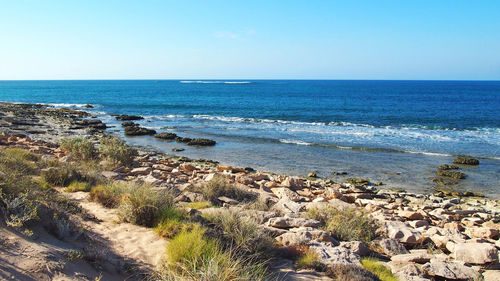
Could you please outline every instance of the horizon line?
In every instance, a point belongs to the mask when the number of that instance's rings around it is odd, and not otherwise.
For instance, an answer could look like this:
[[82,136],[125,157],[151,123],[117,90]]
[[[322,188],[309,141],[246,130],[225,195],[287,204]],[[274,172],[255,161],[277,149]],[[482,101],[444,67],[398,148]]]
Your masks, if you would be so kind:
[[486,79],[336,79],[314,78],[310,79],[292,78],[238,78],[240,79],[232,78],[214,78],[210,79],[206,78],[193,78],[189,79],[183,78],[161,78],[157,79],[151,78],[133,78],[135,79],[123,78],[112,79],[106,78],[100,78],[98,79],[0,79],[0,82],[19,81],[248,81],[316,81],[443,81],[484,82],[500,82],[500,79],[496,80]]

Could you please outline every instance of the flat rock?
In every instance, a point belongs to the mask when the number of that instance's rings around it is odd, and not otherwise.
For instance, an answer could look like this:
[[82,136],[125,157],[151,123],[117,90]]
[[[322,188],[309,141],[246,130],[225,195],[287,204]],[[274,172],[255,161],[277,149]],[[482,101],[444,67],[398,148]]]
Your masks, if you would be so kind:
[[273,204],[272,210],[281,211],[279,212],[288,213],[298,213],[306,208],[305,207],[305,206],[301,204],[297,203],[286,198],[283,198],[278,201],[274,206]]
[[275,218],[271,218],[268,222],[268,226],[279,228],[284,228],[307,227],[318,227],[320,226],[320,222],[315,220],[303,218],[297,218],[281,217],[277,217]]
[[498,261],[498,251],[495,245],[487,243],[456,243],[453,248],[453,256],[456,260],[460,260],[466,263],[471,264],[483,264]]
[[135,168],[130,171],[130,174],[133,175],[147,175],[152,172],[152,168],[148,167],[138,167],[140,168]]
[[379,241],[378,245],[379,245],[383,253],[390,257],[397,255],[403,254],[407,254],[409,253],[405,246],[397,240],[395,239],[388,238],[380,241]]
[[291,190],[287,188],[274,188],[270,190],[280,199],[284,199],[283,198],[287,199],[291,201],[297,202],[301,200],[301,196],[296,193],[296,192]]
[[472,228],[468,228],[465,230],[465,234],[471,238],[483,238],[494,239],[498,238],[499,234],[499,232],[497,229],[485,227],[476,227]]
[[409,227],[402,222],[396,221],[387,221],[386,223],[388,238],[396,239],[402,243],[407,244],[417,244],[421,242],[423,238],[421,233]]
[[447,261],[437,260],[432,260],[428,263],[424,264],[422,268],[429,276],[433,277],[437,277],[444,278],[447,280],[474,280],[480,275],[477,271],[470,267],[466,266],[462,263],[458,262]]
[[339,246],[335,246],[330,243],[311,243],[309,249],[318,255],[321,262],[322,263],[329,266],[333,265],[344,264],[351,264],[360,265],[360,256],[351,252],[349,249]]

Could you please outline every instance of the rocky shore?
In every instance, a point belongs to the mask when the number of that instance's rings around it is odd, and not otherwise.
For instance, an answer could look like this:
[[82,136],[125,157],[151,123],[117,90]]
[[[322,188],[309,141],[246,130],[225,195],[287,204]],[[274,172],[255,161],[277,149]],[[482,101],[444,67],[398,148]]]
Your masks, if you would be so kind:
[[[336,182],[315,177],[313,173],[306,177],[284,176],[251,169],[221,165],[216,162],[178,158],[147,151],[139,151],[134,168],[120,167],[111,171],[103,171],[102,176],[112,181],[144,182],[155,186],[159,189],[174,189],[176,194],[175,202],[186,209],[193,216],[214,212],[220,209],[234,210],[243,216],[255,217],[264,229],[274,237],[276,244],[283,249],[295,249],[306,246],[322,266],[352,265],[361,266],[362,257],[375,257],[400,280],[418,281],[431,280],[500,280],[499,250],[500,246],[500,205],[498,201],[472,196],[463,198],[461,194],[442,192],[434,194],[416,194],[382,189],[374,183],[364,179],[350,179],[346,182]],[[72,161],[59,147],[60,140],[82,135],[95,142],[105,135],[106,125],[85,112],[34,105],[0,103],[0,147],[17,147],[64,161]],[[330,209],[366,214],[374,224],[374,235],[368,239],[351,240],[335,234],[314,212],[325,212]],[[217,205],[199,209],[189,208],[189,203],[203,201],[203,195],[189,187],[211,182],[215,177],[223,178],[237,188],[256,195],[268,208],[256,209],[248,208],[248,203],[229,196],[219,196]],[[321,270],[298,270],[293,260],[283,257],[276,263],[275,270],[287,273],[285,279],[330,280]],[[176,135],[146,131],[130,122],[125,128],[131,128],[128,135],[153,134],[160,139],[184,141]],[[450,165],[438,168],[437,175],[458,180],[466,176]],[[194,140],[188,139],[188,145],[216,145],[208,140],[200,139]],[[477,165],[474,160],[462,158],[457,160],[456,164]],[[138,120],[139,116],[121,116],[116,117],[123,121]]]

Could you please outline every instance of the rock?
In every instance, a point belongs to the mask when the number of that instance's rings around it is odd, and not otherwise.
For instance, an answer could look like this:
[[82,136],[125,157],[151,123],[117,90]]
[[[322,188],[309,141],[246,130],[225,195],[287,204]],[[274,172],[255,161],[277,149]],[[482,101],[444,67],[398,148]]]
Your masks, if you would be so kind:
[[496,281],[500,280],[500,270],[487,270],[482,273],[483,279],[484,277],[483,281]]
[[163,133],[159,133],[154,135],[155,138],[166,140],[173,140],[178,136],[174,133],[164,132]]
[[293,246],[306,245],[313,240],[315,240],[334,243],[338,246],[338,242],[334,239],[325,231],[310,228],[302,227],[299,228],[293,228],[289,231],[277,237],[276,236],[276,240],[285,246]]
[[188,198],[190,202],[194,202],[203,201],[204,199],[203,195],[202,194],[188,191],[184,191],[183,194],[184,196]]
[[288,213],[298,213],[306,208],[305,207],[305,206],[285,198],[283,198],[278,201],[274,206],[273,204],[272,210],[281,211],[279,212]]
[[174,148],[172,149],[171,150],[171,151],[176,152],[180,152],[186,150],[183,148]]
[[293,190],[296,190],[305,188],[306,186],[303,179],[301,179],[297,177],[286,177],[286,179],[285,180],[281,182],[281,186],[289,188]]
[[114,119],[121,121],[125,121],[140,120],[145,119],[141,116],[129,115],[119,115],[114,117],[116,118]]
[[370,254],[370,250],[366,247],[364,243],[359,241],[352,241],[348,242],[341,242],[340,245],[341,246],[348,249],[353,253],[358,255],[362,257],[367,256]]
[[[426,281],[431,280],[423,278],[424,273],[422,270],[420,265],[416,264],[408,264],[401,267],[397,267],[391,266],[391,270],[398,279],[400,281]],[[391,265],[390,262],[389,265]]]
[[148,135],[152,135],[156,134],[156,131],[151,129],[143,128],[145,127],[135,126],[127,126],[129,127],[125,127],[125,132],[124,132],[126,136],[133,136]]
[[460,156],[456,158],[453,161],[454,164],[473,165],[479,165],[479,160],[478,160],[474,158],[464,156]]
[[355,178],[347,178],[346,181],[347,182],[352,184],[355,185],[365,186],[369,184],[371,182],[367,179]]
[[317,173],[315,172],[310,172],[310,174],[309,172],[307,176],[311,178],[317,178]]
[[402,243],[407,244],[417,244],[422,242],[423,238],[421,233],[407,226],[403,222],[395,221],[387,221],[386,224],[388,234],[388,238],[396,239]]
[[223,196],[219,197],[217,199],[222,202],[230,205],[236,205],[240,203],[236,200]]
[[428,262],[434,257],[430,254],[425,253],[421,252],[415,252],[417,253],[412,253],[396,255],[391,257],[391,261],[402,264],[407,263],[418,263],[422,264]]
[[102,173],[101,171],[101,175],[105,178],[110,179],[115,179],[120,177],[120,174],[112,171],[104,171]]
[[378,245],[379,245],[383,253],[390,257],[397,255],[403,254],[407,254],[409,253],[407,249],[398,240],[394,239],[384,239],[380,241],[379,241]]
[[275,217],[277,218],[272,218],[268,221],[267,225],[272,227],[281,228],[287,228],[306,227],[318,227],[320,226],[320,222],[315,220],[303,218],[299,218],[279,217]]
[[455,165],[454,165],[445,164],[441,165],[436,169],[441,170],[455,170],[459,169],[459,167]]
[[330,243],[311,243],[309,249],[315,253],[319,256],[320,262],[328,266],[343,264],[351,264],[360,265],[360,256],[353,253],[348,249],[340,246],[335,246]]
[[463,263],[457,262],[446,261],[438,260],[431,260],[430,262],[425,264],[422,268],[429,276],[433,277],[437,277],[444,278],[447,280],[475,280],[475,278],[478,278],[479,274],[477,271],[470,267],[465,266]]
[[424,217],[421,213],[413,211],[401,211],[397,213],[399,214],[398,215],[409,220],[423,220],[424,218]]
[[456,179],[462,179],[466,178],[466,174],[462,172],[457,171],[441,170],[437,170],[436,173],[437,176],[446,177]]
[[135,168],[130,171],[130,174],[135,176],[140,175],[147,175],[151,173],[152,169],[149,167],[138,167],[140,168]]
[[245,170],[240,168],[230,166],[226,166],[220,165],[215,168],[220,172],[222,172],[226,171],[234,173],[245,172]]
[[301,200],[301,197],[295,192],[287,188],[274,188],[270,190],[280,199],[284,199],[283,198],[287,199],[291,201],[297,202]]
[[89,104],[85,104],[87,105],[84,105],[84,107],[90,109],[94,108],[94,106]]
[[184,171],[189,172],[196,170],[196,169],[197,168],[192,165],[187,163],[183,163],[179,165],[179,169]]
[[123,127],[135,126],[139,126],[138,124],[131,121],[126,121],[128,122],[122,122],[121,125]]
[[196,146],[212,146],[216,145],[216,141],[207,139],[193,139],[186,143],[189,145]]
[[496,247],[492,244],[486,243],[458,243],[454,245],[453,252],[453,256],[456,260],[460,260],[466,263],[471,264],[483,264],[498,261],[498,251]]
[[485,227],[475,227],[473,228],[468,228],[465,230],[465,234],[471,238],[483,238],[494,239],[498,238],[500,232],[496,229]]

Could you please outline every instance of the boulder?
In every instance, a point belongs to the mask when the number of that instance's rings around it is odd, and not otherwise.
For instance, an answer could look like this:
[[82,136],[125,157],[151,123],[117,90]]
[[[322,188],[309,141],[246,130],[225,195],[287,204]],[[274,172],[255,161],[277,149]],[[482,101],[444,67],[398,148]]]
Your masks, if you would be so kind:
[[367,256],[370,254],[370,250],[366,247],[364,243],[359,241],[352,241],[348,242],[341,242],[340,245],[341,246],[348,249],[353,253],[358,255],[362,257]]
[[421,233],[407,226],[403,222],[395,221],[387,221],[386,223],[388,238],[395,239],[402,243],[407,244],[417,244],[422,242],[423,238]]
[[145,119],[141,116],[132,115],[128,115],[122,114],[124,115],[119,115],[115,116],[115,119],[121,121],[127,121],[140,120]]
[[315,220],[303,218],[278,217],[274,218],[272,218],[267,222],[268,226],[279,228],[284,228],[309,227],[318,227],[320,226],[320,222]]
[[152,172],[152,168],[148,167],[138,167],[140,168],[135,168],[130,171],[130,174],[135,176],[140,175],[147,175]]
[[173,140],[178,136],[174,133],[164,132],[163,133],[159,133],[154,135],[155,138],[166,140]]
[[287,188],[274,188],[270,190],[280,199],[284,199],[283,198],[287,199],[291,201],[297,202],[301,200],[301,196],[300,196],[295,192]]
[[401,211],[397,213],[399,214],[398,215],[409,220],[423,220],[424,218],[424,217],[421,213],[414,211]]
[[453,161],[454,164],[471,165],[479,165],[479,160],[475,159],[475,158],[463,156],[456,157]]
[[398,240],[389,238],[387,239],[380,240],[378,244],[384,254],[390,257],[397,255],[404,254],[408,254],[409,252],[408,251],[403,244],[401,244]]
[[179,169],[184,171],[189,172],[196,170],[196,167],[190,164],[186,163],[183,163],[179,165]]
[[477,280],[474,278],[478,278],[479,274],[477,271],[470,267],[464,265],[463,263],[457,262],[438,260],[432,260],[428,263],[424,264],[422,268],[428,275],[432,277],[443,278],[446,280]]
[[498,262],[498,251],[495,245],[487,243],[456,243],[453,248],[453,257],[457,260],[463,261],[469,264],[483,264],[493,262]]
[[222,196],[220,197],[217,198],[217,199],[222,202],[230,205],[236,205],[240,203],[238,201],[228,197]]
[[351,252],[349,249],[340,246],[336,246],[331,243],[317,242],[319,243],[312,243],[308,246],[310,250],[315,253],[319,256],[320,262],[328,266],[343,264],[351,264],[360,265],[360,256]]
[[494,239],[498,238],[500,232],[496,229],[485,227],[476,227],[474,228],[468,228],[465,230],[465,234],[471,238],[483,238]]
[[207,139],[203,139],[201,138],[199,139],[193,139],[186,143],[189,145],[196,146],[214,146],[216,145],[216,141]]
[[466,174],[462,172],[457,171],[443,170],[437,170],[436,173],[436,175],[442,177],[446,177],[456,179],[462,179],[466,178]]
[[151,129],[143,128],[145,127],[135,126],[128,126],[127,128],[126,126],[124,132],[126,136],[135,136],[148,135],[152,135],[156,134],[156,131]]
[[295,190],[302,189],[306,187],[304,180],[297,177],[287,177],[281,182],[281,186],[286,187],[290,189]]
[[483,279],[483,281],[496,281],[500,280],[500,270],[487,270],[482,273]]
[[334,239],[325,231],[310,228],[306,227],[302,227],[298,228],[292,228],[287,232],[275,238],[277,241],[286,246],[294,246],[305,245],[309,244],[313,240],[315,240],[334,243],[338,246],[338,242]]
[[403,264],[408,263],[418,263],[422,264],[428,262],[432,259],[433,255],[422,252],[417,252],[413,253],[403,254],[392,256],[390,261],[395,261],[393,262]]
[[304,210],[305,206],[301,204],[297,203],[286,198],[283,198],[278,201],[274,206],[273,204],[272,210],[274,210],[285,213],[298,213],[303,210]]

